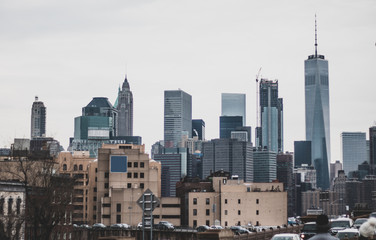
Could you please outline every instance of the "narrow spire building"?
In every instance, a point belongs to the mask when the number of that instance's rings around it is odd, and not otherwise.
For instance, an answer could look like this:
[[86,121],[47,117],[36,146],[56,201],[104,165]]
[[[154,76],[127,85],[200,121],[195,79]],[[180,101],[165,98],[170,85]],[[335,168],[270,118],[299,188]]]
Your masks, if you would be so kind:
[[40,137],[44,137],[46,133],[46,107],[45,107],[43,102],[38,100],[38,96],[36,96],[32,106],[31,113],[31,139]]
[[117,136],[133,136],[133,96],[131,91],[130,90],[129,82],[127,80],[127,76],[125,76],[125,79],[122,85],[122,87],[119,91],[117,101],[115,104],[115,107],[118,111],[118,129]]

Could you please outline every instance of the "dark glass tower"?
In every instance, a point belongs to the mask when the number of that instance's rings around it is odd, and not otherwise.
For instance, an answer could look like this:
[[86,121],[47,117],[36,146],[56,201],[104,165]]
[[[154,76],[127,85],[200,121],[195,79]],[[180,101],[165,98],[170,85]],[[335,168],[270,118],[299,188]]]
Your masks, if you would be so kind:
[[277,152],[283,152],[283,102],[282,98],[278,98],[278,80],[274,81],[265,79],[261,79],[259,87],[260,89],[260,94],[261,134],[261,138],[258,134],[259,139],[258,141],[262,148],[270,151]]
[[117,121],[118,125],[118,129],[117,136],[133,136],[133,96],[131,91],[130,90],[129,81],[128,83],[127,78],[126,76],[122,86],[122,87],[119,91],[117,101],[114,107],[118,110]]
[[31,111],[31,138],[34,139],[32,138],[44,137],[46,133],[46,107],[45,107],[43,102],[39,101],[37,96],[36,95]]
[[306,140],[312,142],[312,160],[317,173],[317,186],[323,189],[329,189],[329,175],[330,153],[330,132],[329,99],[328,62],[323,55],[317,55],[317,32],[315,26],[315,54],[309,56],[307,60],[305,60],[305,112],[306,134]]

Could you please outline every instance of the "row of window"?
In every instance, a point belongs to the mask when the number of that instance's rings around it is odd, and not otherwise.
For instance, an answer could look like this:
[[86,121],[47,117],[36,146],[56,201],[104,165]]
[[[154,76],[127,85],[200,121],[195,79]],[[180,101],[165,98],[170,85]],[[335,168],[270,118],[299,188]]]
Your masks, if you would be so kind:
[[[198,209],[193,209],[193,216],[197,216],[198,211],[196,210]],[[206,209],[206,216],[210,216],[210,209]],[[228,215],[228,210],[226,210],[224,211],[225,215]],[[238,210],[238,215],[241,215],[241,210]],[[256,215],[259,215],[259,210],[256,210]]]
[[[104,188],[107,189],[109,188],[109,183],[104,183]],[[132,188],[132,183],[127,183],[127,188]],[[142,189],[144,189],[144,183],[140,183],[139,187]],[[135,183],[134,188],[137,188],[137,184],[136,185]]]
[[[139,164],[140,166],[140,168],[144,168],[145,167],[145,163],[144,162],[140,162],[140,165],[139,162],[133,162],[133,168],[138,168]],[[128,162],[128,168],[132,168],[132,162]]]
[[[13,205],[14,199],[11,197],[9,197],[7,202],[8,208],[7,214],[9,215],[13,213]],[[16,214],[20,214],[21,210],[21,205],[22,201],[21,198],[18,197],[16,201]],[[6,198],[2,197],[0,199],[0,213],[1,215],[5,214],[4,207],[5,203],[5,199]]]
[[[210,198],[206,198],[205,201],[206,205],[210,205]],[[193,198],[193,205],[197,205],[197,198]],[[238,199],[238,204],[241,204],[241,199]],[[259,199],[256,199],[256,204],[259,204]],[[225,199],[225,204],[229,203],[228,202],[228,199]]]
[[[76,163],[73,168],[74,171],[79,171],[77,170],[82,171],[83,171],[83,165],[81,164],[77,165]],[[67,164],[63,164],[63,171],[67,171]]]
[[[138,174],[138,172],[134,172],[133,174],[133,178],[139,178],[137,177],[144,178],[144,173],[142,172]],[[132,178],[132,173],[130,172],[127,173],[127,178]]]

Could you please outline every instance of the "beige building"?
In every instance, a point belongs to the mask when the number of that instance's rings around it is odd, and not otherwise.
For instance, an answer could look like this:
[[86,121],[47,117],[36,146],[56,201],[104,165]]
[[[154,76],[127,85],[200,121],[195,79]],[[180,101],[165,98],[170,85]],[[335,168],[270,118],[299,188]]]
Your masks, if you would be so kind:
[[190,226],[209,225],[220,225],[226,227],[237,225],[245,226],[249,224],[265,226],[280,226],[287,223],[287,192],[283,192],[283,183],[246,183],[241,180],[229,180],[225,177],[213,177],[213,184],[214,192],[197,192],[193,191],[188,193],[189,203],[188,202],[189,219],[188,221]]
[[73,202],[73,224],[85,224],[89,223],[90,214],[89,216],[88,212],[90,208],[88,198],[89,200],[89,165],[95,161],[95,158],[90,158],[90,155],[88,151],[76,151],[72,153],[68,152],[60,152],[57,161],[59,164],[59,173],[66,176],[73,177],[75,180]]
[[339,198],[339,194],[335,192],[331,191],[330,191],[311,190],[313,191],[310,191],[302,192],[302,214],[307,215],[311,215],[309,214],[315,211],[313,210],[320,210],[315,212],[321,212],[330,216],[338,216],[339,214],[339,207],[343,200]]
[[[154,222],[157,223],[162,220],[171,222],[175,225],[180,225],[180,198],[161,198],[161,163],[149,159],[149,155],[145,153],[144,145],[122,144],[104,144],[98,151],[98,164],[96,173],[96,194],[93,198],[97,214],[93,214],[93,220],[108,225],[119,223],[126,223],[134,226],[142,221],[142,210],[137,201],[143,194],[145,190],[150,189],[156,197],[160,198],[160,207],[154,210]],[[92,177],[90,176],[89,186],[91,183]]]

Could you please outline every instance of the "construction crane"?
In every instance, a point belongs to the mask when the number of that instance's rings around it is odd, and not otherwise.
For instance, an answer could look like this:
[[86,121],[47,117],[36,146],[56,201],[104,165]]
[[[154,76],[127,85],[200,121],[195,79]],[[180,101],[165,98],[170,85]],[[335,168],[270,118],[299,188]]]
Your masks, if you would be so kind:
[[259,83],[258,83],[260,79],[260,73],[262,69],[262,68],[261,66],[256,76],[256,127],[257,127],[261,126],[259,124]]

